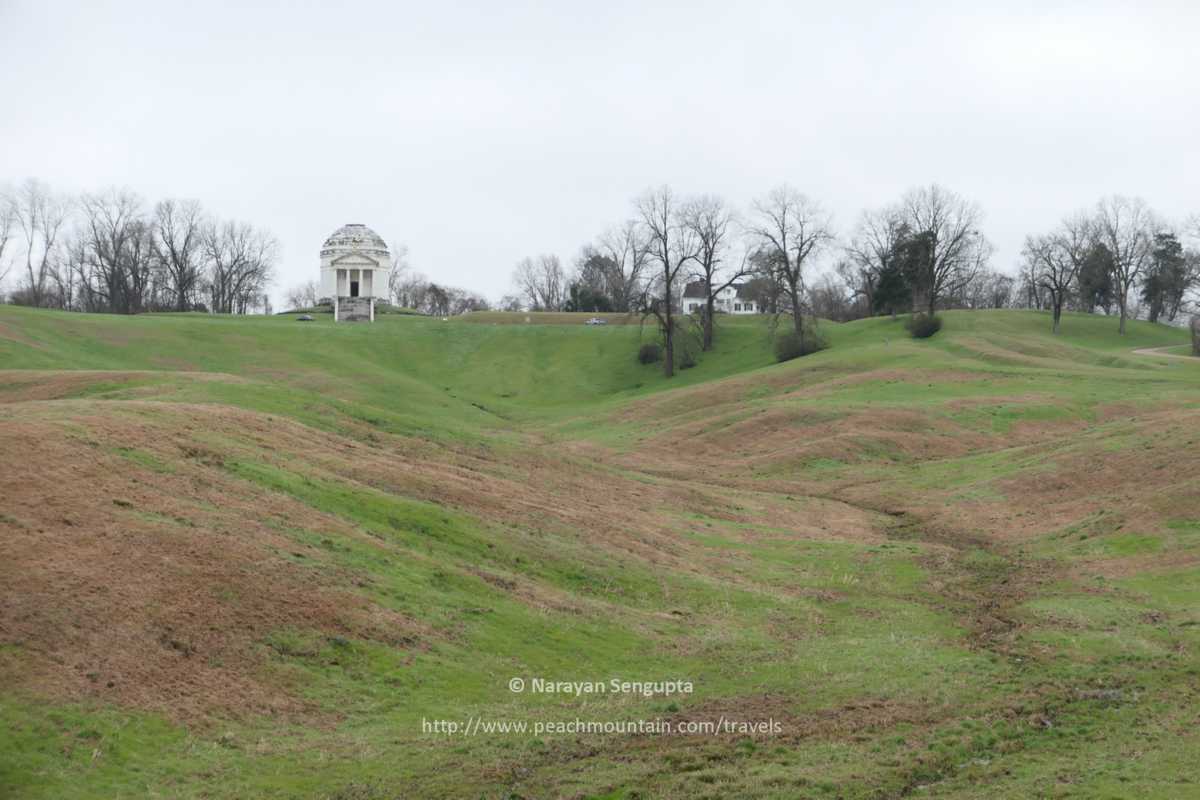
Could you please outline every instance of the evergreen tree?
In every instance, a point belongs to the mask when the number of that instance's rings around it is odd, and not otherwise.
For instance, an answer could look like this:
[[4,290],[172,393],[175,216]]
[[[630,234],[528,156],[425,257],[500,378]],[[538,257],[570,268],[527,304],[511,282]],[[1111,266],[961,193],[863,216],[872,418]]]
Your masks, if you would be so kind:
[[1095,243],[1090,248],[1081,266],[1077,279],[1080,309],[1092,314],[1097,307],[1102,308],[1106,314],[1110,313],[1115,300],[1115,288],[1113,282],[1113,258],[1111,252],[1104,243]]
[[1141,297],[1148,307],[1148,320],[1156,323],[1165,313],[1169,319],[1173,319],[1191,282],[1182,246],[1175,233],[1160,233],[1155,235],[1151,264],[1142,283]]

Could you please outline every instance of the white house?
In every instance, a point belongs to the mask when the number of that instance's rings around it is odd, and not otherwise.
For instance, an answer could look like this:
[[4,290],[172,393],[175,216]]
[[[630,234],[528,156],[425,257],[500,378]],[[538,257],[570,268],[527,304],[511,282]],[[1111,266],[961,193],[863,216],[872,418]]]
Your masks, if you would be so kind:
[[[718,313],[741,314],[750,314],[757,313],[761,310],[754,299],[749,297],[747,284],[736,283],[720,291],[714,299],[714,310]],[[703,281],[689,282],[685,287],[681,302],[681,307],[684,313],[701,313],[706,305],[706,290]]]
[[388,293],[388,279],[391,263],[390,254],[384,240],[367,226],[360,224],[347,224],[338,229],[326,239],[320,253],[321,295],[333,302],[335,321],[374,321],[376,297],[386,297]]

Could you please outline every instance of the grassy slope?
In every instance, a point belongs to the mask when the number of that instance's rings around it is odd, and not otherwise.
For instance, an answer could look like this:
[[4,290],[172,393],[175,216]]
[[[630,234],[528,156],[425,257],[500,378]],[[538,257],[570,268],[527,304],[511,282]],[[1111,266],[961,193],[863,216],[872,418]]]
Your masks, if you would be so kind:
[[[1200,776],[1187,756],[1198,744],[1186,704],[1197,670],[1200,520],[1192,442],[1200,368],[1183,360],[1131,355],[1131,348],[1180,344],[1184,332],[1137,323],[1123,339],[1108,319],[1068,315],[1062,338],[1048,336],[1045,316],[1025,312],[953,313],[935,340],[914,343],[889,319],[826,327],[833,348],[797,363],[772,366],[760,320],[728,320],[717,351],[669,383],[633,361],[639,327],[446,322],[395,316],[371,326],[180,316],[124,318],[52,314],[0,307],[0,369],[0,437],[30,425],[71,442],[105,493],[138,492],[140,507],[116,506],[114,522],[147,537],[213,538],[225,526],[247,525],[246,539],[285,569],[412,621],[412,635],[390,637],[367,625],[289,621],[257,629],[247,642],[212,641],[208,667],[225,676],[223,659],[304,701],[284,722],[218,704],[204,712],[172,714],[170,688],[132,702],[87,685],[17,680],[34,669],[55,670],[42,640],[3,642],[0,665],[23,686],[5,696],[0,781],[20,796],[246,796],[553,796],[808,797],[949,796],[1177,796]],[[704,718],[722,715],[783,720],[783,736],[699,739],[500,735],[449,739],[420,732],[421,718]],[[513,674],[561,679],[689,677],[698,693],[678,701],[512,696],[504,687]],[[41,513],[31,498],[0,517],[16,538],[66,549],[81,532]],[[149,678],[198,679],[181,658]],[[32,472],[55,470],[70,453],[32,457]],[[87,609],[51,596],[57,622]],[[134,645],[153,650],[158,631],[149,620]],[[248,505],[235,522],[219,513],[243,494]],[[220,601],[239,605],[240,583]]]
[[[423,422],[437,422],[443,413],[454,429],[473,428],[480,422],[467,410],[474,401],[506,415],[531,418],[556,409],[638,391],[657,381],[657,368],[638,364],[627,355],[647,332],[637,325],[604,326],[483,323],[477,313],[466,324],[412,316],[385,316],[373,326],[337,326],[326,316],[299,325],[289,317],[235,319],[197,315],[160,315],[131,318],[32,313],[16,308],[5,310],[4,328],[18,332],[18,341],[0,339],[0,357],[7,368],[217,371],[285,385],[289,391],[308,391],[387,410],[417,409]],[[770,363],[770,350],[755,320],[729,320],[723,349],[695,369],[681,372],[677,384],[697,383]]]

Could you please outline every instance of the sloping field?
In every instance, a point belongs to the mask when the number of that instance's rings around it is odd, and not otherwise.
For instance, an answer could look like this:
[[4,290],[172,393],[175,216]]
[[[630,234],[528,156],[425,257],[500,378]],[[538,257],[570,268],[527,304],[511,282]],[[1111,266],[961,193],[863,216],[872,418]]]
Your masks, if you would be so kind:
[[[953,312],[935,339],[915,342],[891,319],[825,326],[829,351],[775,366],[763,321],[726,320],[715,351],[669,382],[635,360],[640,325],[583,326],[584,318],[438,320],[388,315],[372,326],[181,315],[123,318],[0,309],[0,797],[609,798],[1191,797],[1200,788],[1200,362],[1133,350],[1181,345],[1185,332],[1138,322],[1121,338],[1112,319],[1067,315],[1060,338],[1036,312]],[[690,681],[691,693],[536,691],[535,681]]]

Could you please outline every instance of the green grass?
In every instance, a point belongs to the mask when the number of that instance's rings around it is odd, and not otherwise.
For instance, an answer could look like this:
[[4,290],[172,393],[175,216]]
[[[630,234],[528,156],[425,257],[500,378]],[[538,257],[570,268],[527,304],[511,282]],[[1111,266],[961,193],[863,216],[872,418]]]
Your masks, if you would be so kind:
[[[614,317],[607,326],[582,326],[584,316],[476,314],[445,321],[395,313],[369,325],[193,315],[95,316],[0,308],[0,424],[54,424],[81,452],[128,468],[130,498],[157,480],[188,481],[200,494],[167,511],[123,506],[122,514],[177,538],[211,535],[192,520],[213,483],[306,511],[303,517],[263,511],[262,523],[288,543],[263,554],[413,623],[411,633],[356,635],[291,624],[253,642],[255,677],[302,699],[311,713],[288,718],[225,714],[190,721],[92,699],[61,700],[20,687],[0,691],[0,783],[12,797],[749,797],[1180,797],[1200,781],[1191,753],[1200,743],[1180,702],[1194,684],[1200,641],[1200,526],[1187,479],[1157,466],[1185,463],[1196,417],[1200,364],[1133,354],[1135,348],[1184,345],[1186,332],[1136,321],[1122,338],[1113,319],[1068,313],[1057,338],[1041,312],[949,312],[935,338],[915,342],[890,318],[821,325],[830,349],[776,366],[763,318],[722,319],[716,349],[669,381],[634,357],[649,329]],[[783,720],[782,737],[450,736],[425,733],[423,719],[706,718],[724,713]],[[1135,458],[1137,500],[1084,485],[1051,513],[1023,504],[1022,481],[1063,482],[1065,470]],[[511,676],[580,680],[689,678],[696,693],[673,698],[512,694]],[[178,424],[193,407],[242,409],[265,423],[267,434]],[[20,641],[0,646],[0,674],[25,675],[40,656]],[[321,448],[307,455],[281,449],[283,423],[309,431]],[[148,431],[145,442],[115,441],[104,421]],[[489,497],[528,490],[522,514]],[[439,503],[440,482],[476,488]],[[212,586],[213,603],[241,603],[235,590]],[[26,524],[5,513],[0,527]]]

